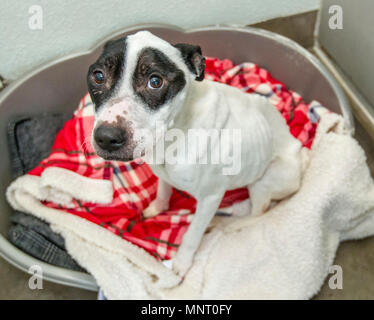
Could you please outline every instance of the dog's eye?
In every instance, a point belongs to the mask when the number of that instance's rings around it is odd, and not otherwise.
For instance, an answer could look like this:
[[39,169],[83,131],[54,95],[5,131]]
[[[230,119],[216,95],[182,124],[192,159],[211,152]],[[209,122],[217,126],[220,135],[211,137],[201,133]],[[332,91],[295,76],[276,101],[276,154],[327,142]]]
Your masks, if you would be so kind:
[[94,80],[97,84],[101,84],[104,83],[104,74],[100,71],[96,71],[93,73],[94,79]]
[[161,77],[154,75],[152,76],[151,76],[148,82],[148,87],[152,89],[158,89],[162,87],[163,83],[163,81]]

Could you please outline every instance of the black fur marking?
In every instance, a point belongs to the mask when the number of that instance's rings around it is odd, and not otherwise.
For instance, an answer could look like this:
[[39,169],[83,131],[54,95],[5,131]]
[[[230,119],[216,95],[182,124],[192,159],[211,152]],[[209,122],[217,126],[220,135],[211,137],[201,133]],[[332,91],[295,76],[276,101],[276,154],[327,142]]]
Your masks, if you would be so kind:
[[[88,89],[92,100],[95,106],[96,111],[100,108],[103,103],[112,96],[124,72],[124,62],[126,51],[126,37],[116,40],[107,42],[105,45],[102,53],[95,63],[90,66],[87,76]],[[95,83],[94,74],[95,71],[99,71],[103,72],[105,78],[102,84]]]
[[[144,48],[139,55],[136,67],[132,78],[133,80],[133,88],[135,92],[149,108],[155,110],[177,95],[182,90],[186,83],[185,77],[183,71],[178,68],[167,56],[157,49],[151,48]],[[163,84],[161,88],[157,89],[152,89],[148,87],[148,81],[152,75],[157,75],[163,79]]]
[[183,43],[179,44],[175,44],[174,47],[176,47],[181,53],[182,57],[190,71],[196,75],[195,81],[196,80],[201,82],[204,78],[205,63],[205,59],[202,54],[202,52],[200,46],[188,44],[184,44]]

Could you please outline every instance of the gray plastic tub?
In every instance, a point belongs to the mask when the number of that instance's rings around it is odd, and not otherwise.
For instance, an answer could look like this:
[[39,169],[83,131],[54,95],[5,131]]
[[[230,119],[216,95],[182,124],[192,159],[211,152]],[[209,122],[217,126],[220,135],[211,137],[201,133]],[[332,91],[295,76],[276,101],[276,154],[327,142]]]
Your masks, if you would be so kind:
[[291,40],[267,31],[251,28],[211,27],[186,31],[175,27],[162,25],[145,25],[127,29],[103,40],[91,50],[62,58],[42,66],[21,79],[12,83],[0,95],[0,148],[2,156],[0,164],[0,255],[10,263],[26,272],[33,265],[40,265],[43,269],[44,279],[63,284],[91,290],[97,290],[97,284],[92,276],[82,273],[68,270],[46,264],[22,252],[15,247],[6,239],[9,226],[9,218],[12,211],[5,199],[5,191],[11,180],[11,168],[6,137],[6,130],[9,120],[17,115],[25,115],[36,114],[46,111],[61,111],[71,114],[86,91],[86,74],[88,67],[98,56],[105,42],[140,30],[147,29],[159,36],[173,43],[186,42],[200,45],[205,55],[221,58],[228,58],[237,63],[248,61],[255,62],[269,70],[274,77],[282,81],[290,88],[301,94],[307,102],[314,99],[318,101],[331,110],[344,116],[347,127],[351,128],[353,133],[353,120],[346,97],[337,83],[320,62],[310,53]]

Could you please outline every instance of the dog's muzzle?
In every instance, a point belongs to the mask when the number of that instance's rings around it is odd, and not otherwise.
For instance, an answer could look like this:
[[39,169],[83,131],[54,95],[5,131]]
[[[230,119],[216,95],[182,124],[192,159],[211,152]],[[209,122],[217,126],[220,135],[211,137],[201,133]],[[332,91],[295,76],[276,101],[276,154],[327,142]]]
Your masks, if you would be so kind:
[[105,125],[101,125],[95,130],[94,137],[96,144],[103,150],[110,152],[116,151],[120,149],[126,142],[126,135],[125,131],[120,128],[115,126]]

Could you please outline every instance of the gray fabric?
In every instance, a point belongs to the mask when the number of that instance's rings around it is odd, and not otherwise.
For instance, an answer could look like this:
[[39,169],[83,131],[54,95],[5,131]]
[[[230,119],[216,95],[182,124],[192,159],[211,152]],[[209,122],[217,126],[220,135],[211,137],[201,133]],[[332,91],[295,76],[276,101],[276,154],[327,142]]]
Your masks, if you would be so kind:
[[67,119],[67,116],[62,114],[50,114],[47,113],[32,117],[20,117],[10,122],[8,126],[8,138],[13,167],[13,172],[14,178],[25,174],[39,164],[40,161],[48,156],[53,145],[56,136],[59,130],[62,129],[64,123]]
[[[50,114],[46,113],[32,117],[20,117],[10,122],[8,126],[8,139],[10,152],[12,163],[12,171],[14,178],[18,177],[25,174],[39,164],[41,160],[48,157],[57,134],[63,126],[68,117],[62,114]],[[64,238],[52,231],[48,224],[33,216],[20,212],[15,212],[11,218],[12,226],[9,231],[9,240],[16,246],[32,256],[50,264],[78,271],[85,271],[71,257],[65,250]]]
[[15,211],[11,218],[11,222],[14,224],[23,226],[29,228],[38,233],[46,239],[57,246],[64,250],[65,250],[65,242],[63,238],[58,234],[52,231],[47,223],[30,215],[21,212]]
[[77,271],[84,271],[69,255],[68,253],[43,237],[41,234],[28,227],[26,227],[20,224],[11,227],[9,231],[9,238],[12,243],[22,250],[26,252],[32,256],[50,264]]

